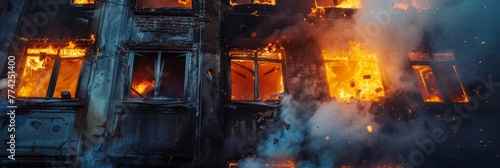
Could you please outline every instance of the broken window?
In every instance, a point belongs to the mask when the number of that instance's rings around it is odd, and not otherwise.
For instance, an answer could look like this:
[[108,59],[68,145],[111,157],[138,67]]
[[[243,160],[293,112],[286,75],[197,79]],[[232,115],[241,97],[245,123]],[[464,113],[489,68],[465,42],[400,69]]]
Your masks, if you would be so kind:
[[164,52],[134,52],[130,58],[130,82],[129,97],[132,98],[159,99],[168,99],[181,100],[185,98],[186,72],[186,59],[187,55],[186,53]]
[[468,96],[461,82],[457,71],[457,67],[454,65],[455,57],[453,53],[438,53],[428,54],[420,52],[409,52],[409,58],[412,64],[412,68],[417,80],[418,86],[424,102],[444,102],[444,94],[451,102],[468,102]]
[[45,98],[75,98],[82,65],[85,54],[85,49],[77,48],[72,42],[68,47],[62,48],[55,48],[51,46],[41,48],[33,47],[27,49],[25,55],[22,75],[17,96],[20,97]]
[[380,70],[376,53],[362,49],[360,43],[350,41],[350,47],[343,50],[332,51],[326,50],[322,51],[323,57],[325,64],[326,75],[331,97],[333,97],[342,102],[350,102],[350,100],[354,98],[369,101],[378,101],[385,96],[385,91],[382,80],[382,76]]
[[230,0],[230,4],[234,6],[234,5],[251,4],[261,4],[274,5],[276,4],[276,0]]
[[154,9],[155,8],[176,7],[187,8],[191,9],[192,7],[192,0],[137,0],[136,3],[136,8],[141,9],[145,9],[150,8]]
[[245,51],[240,51],[235,50],[228,52],[231,59],[231,100],[260,100],[264,101],[269,100],[278,100],[279,94],[284,92],[282,61],[283,53],[279,52],[267,52]]

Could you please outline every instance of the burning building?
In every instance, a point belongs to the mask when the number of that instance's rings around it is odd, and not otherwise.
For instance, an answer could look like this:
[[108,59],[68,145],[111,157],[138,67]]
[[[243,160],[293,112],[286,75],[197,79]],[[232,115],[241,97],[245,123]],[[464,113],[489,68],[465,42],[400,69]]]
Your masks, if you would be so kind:
[[[0,51],[1,77],[13,82],[0,83],[3,98],[9,98],[1,106],[2,150],[2,166],[75,167],[193,167],[311,167],[494,167],[499,165],[500,136],[496,135],[499,95],[495,90],[500,86],[499,75],[494,69],[498,62],[496,50],[500,40],[495,29],[500,25],[487,20],[477,21],[475,16],[497,17],[495,2],[475,2],[468,0],[457,2],[435,2],[424,0],[255,0],[109,0],[105,1],[83,0],[0,0],[2,47]],[[7,112],[15,107],[15,132],[8,131],[12,122]],[[472,15],[456,17],[455,9],[463,9]],[[15,153],[10,148],[10,135],[15,135]],[[15,91],[15,98],[7,97]]]

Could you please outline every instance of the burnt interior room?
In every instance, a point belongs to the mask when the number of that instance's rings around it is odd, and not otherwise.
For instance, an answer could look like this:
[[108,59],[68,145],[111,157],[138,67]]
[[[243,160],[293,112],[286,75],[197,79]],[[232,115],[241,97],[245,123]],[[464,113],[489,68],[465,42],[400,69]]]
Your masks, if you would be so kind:
[[500,2],[483,0],[168,0],[0,0],[0,138],[0,167],[142,167],[315,168],[335,167],[340,168],[374,167],[378,168],[423,167],[500,167],[500,135],[495,132],[500,126],[500,73],[496,70],[499,63],[500,23],[496,21]]

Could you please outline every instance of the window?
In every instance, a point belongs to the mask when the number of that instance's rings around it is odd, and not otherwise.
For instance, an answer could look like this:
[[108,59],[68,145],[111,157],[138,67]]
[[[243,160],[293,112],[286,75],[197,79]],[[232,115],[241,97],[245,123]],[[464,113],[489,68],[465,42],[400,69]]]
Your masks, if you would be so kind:
[[326,75],[330,93],[330,96],[337,99],[338,101],[347,102],[354,98],[367,101],[378,101],[386,95],[378,62],[378,57],[376,53],[365,50],[361,48],[361,43],[350,41],[350,48],[335,51],[329,50],[323,50],[322,53],[325,66]]
[[[445,102],[445,98],[447,98],[453,102],[468,102],[469,100],[466,92],[461,82],[457,71],[457,67],[454,65],[455,57],[453,53],[433,53],[432,55],[420,52],[409,52],[409,58],[413,72],[416,77],[418,86],[424,102]],[[438,87],[443,86],[445,87]]]
[[137,0],[136,3],[136,8],[140,9],[153,8],[176,7],[187,8],[191,9],[192,7],[192,0]]
[[230,0],[230,3],[233,7],[234,5],[251,4],[261,4],[274,5],[276,4],[276,0]]
[[279,94],[284,92],[282,60],[284,54],[281,52],[275,52],[247,51],[233,50],[229,52],[231,73],[231,100],[260,100],[264,101],[269,100],[278,100]]
[[69,47],[61,48],[55,48],[51,46],[43,48],[32,47],[27,49],[25,53],[23,71],[17,96],[20,97],[45,98],[75,98],[81,69],[86,50],[84,49],[76,48],[76,44],[70,43]]
[[166,52],[134,52],[130,58],[130,81],[129,98],[156,99],[160,99],[181,100],[185,98],[186,74],[187,60],[186,62],[187,53]]

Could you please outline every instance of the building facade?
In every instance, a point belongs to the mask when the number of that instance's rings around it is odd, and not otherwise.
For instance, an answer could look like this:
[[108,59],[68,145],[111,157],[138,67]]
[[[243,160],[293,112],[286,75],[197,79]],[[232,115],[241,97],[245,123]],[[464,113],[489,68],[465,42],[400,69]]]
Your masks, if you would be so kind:
[[[9,151],[1,150],[3,166],[75,167],[207,167],[235,167],[239,160],[258,154],[258,145],[270,132],[291,127],[278,118],[282,99],[292,94],[294,100],[304,103],[304,109],[316,109],[317,102],[336,101],[348,103],[354,99],[371,102],[379,123],[395,126],[415,118],[413,111],[420,111],[425,115],[449,115],[446,110],[451,107],[464,106],[471,107],[460,129],[450,129],[452,141],[441,146],[432,161],[447,160],[441,166],[479,165],[488,167],[496,164],[492,159],[498,159],[498,136],[490,132],[486,134],[481,130],[494,129],[498,115],[495,111],[498,107],[494,104],[499,98],[494,89],[498,75],[487,70],[495,63],[488,64],[480,71],[484,74],[474,82],[463,84],[460,78],[463,70],[457,60],[468,61],[458,53],[437,51],[426,45],[426,37],[421,37],[422,45],[409,52],[403,74],[414,83],[416,90],[400,92],[396,89],[392,89],[388,69],[379,65],[386,61],[361,48],[357,40],[355,15],[359,4],[344,5],[343,1],[263,0],[259,1],[241,0],[108,0],[104,1],[84,0],[0,0],[2,46],[0,53],[0,65],[3,75],[8,73],[10,56],[14,56],[16,77],[15,161],[8,159]],[[346,165],[365,166],[362,160],[377,160],[377,148],[367,148],[357,162],[338,162]],[[8,137],[8,124],[2,124],[2,137]],[[485,153],[484,158],[479,155],[463,158],[468,153]],[[7,123],[9,116],[2,115],[2,123]],[[296,161],[291,161],[283,167],[292,167]],[[394,164],[405,165],[394,158]],[[390,128],[385,127],[380,130],[391,132]],[[492,93],[486,99],[483,93]]]

